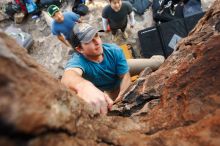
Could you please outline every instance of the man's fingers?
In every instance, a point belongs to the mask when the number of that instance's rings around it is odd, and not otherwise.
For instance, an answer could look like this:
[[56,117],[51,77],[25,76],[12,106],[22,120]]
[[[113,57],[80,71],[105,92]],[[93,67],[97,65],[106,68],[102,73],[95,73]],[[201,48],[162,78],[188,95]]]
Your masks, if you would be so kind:
[[114,104],[122,100],[123,97],[119,96],[115,99]]
[[108,111],[108,107],[107,109],[108,105],[108,104],[104,98],[106,97],[102,98],[99,102],[100,102],[100,113],[106,115]]
[[106,115],[108,110],[107,111],[107,107],[108,106],[104,105],[100,107],[100,113],[104,115]]
[[100,113],[101,104],[97,101],[90,101],[90,105],[91,104],[93,108],[96,113]]
[[108,95],[104,93],[104,96],[106,101],[108,105],[108,109],[111,110],[113,103],[113,101]]

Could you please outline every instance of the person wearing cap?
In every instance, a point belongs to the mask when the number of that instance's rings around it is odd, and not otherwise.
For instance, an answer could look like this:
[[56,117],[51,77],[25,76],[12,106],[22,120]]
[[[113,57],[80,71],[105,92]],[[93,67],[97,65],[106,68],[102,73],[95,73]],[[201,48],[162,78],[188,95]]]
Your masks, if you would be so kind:
[[[128,64],[121,48],[114,44],[103,44],[101,39],[96,28],[84,23],[77,23],[74,28],[73,31],[75,35],[75,40],[74,42],[76,51],[68,61],[65,67],[64,75],[61,80],[61,83],[74,92],[87,102],[92,105],[97,112],[106,114],[109,108],[110,110],[113,102],[119,101],[125,91],[129,86],[131,82]],[[130,61],[134,63],[133,64],[130,69],[135,68],[137,65],[140,68],[141,61],[145,66],[141,68],[144,69],[148,65],[153,68],[156,67],[157,69],[163,60],[158,59],[159,61],[154,60],[153,64],[151,59],[145,59],[140,61],[136,60]],[[139,61],[135,64],[134,62]]]
[[126,60],[122,51],[118,46],[110,44],[102,44],[102,42],[97,29],[87,24],[80,23],[75,25],[73,32],[77,37],[78,41],[75,41],[76,47],[75,46],[76,53],[74,53],[66,65],[63,77],[62,77],[61,81],[65,86],[73,91],[75,91],[77,95],[93,106],[96,111],[103,114],[106,114],[113,104],[113,100],[103,91],[112,91],[116,88],[120,87],[119,95],[130,85],[130,80],[129,69]]
[[131,28],[133,28],[135,21],[134,17],[134,13],[132,10],[132,5],[128,2],[120,0],[109,0],[110,4],[105,7],[102,12],[102,20],[103,28],[107,33],[108,31],[108,26],[109,24],[112,34],[112,40],[115,41],[117,40],[117,32],[119,28],[122,32],[122,35],[124,39],[126,39],[128,38],[128,34],[126,32],[127,22],[128,24],[127,16],[129,19],[129,20]]
[[73,34],[72,35],[72,30],[76,22],[80,22],[80,16],[76,14],[73,12],[66,12],[62,13],[59,8],[55,5],[50,5],[47,10],[49,15],[53,18],[52,24],[51,27],[52,34],[57,36],[58,39],[67,46],[69,47],[73,46],[71,39]]

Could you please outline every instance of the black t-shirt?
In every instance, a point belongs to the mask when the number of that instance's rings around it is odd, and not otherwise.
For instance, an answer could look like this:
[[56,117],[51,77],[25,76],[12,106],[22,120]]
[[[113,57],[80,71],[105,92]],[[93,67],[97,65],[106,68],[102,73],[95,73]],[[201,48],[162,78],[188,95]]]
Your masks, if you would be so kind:
[[113,28],[117,29],[122,27],[126,25],[127,23],[127,15],[129,15],[132,11],[132,7],[130,3],[128,2],[122,2],[122,4],[121,9],[117,12],[116,12],[112,9],[110,5],[108,5],[103,9],[102,13],[102,17],[106,19],[108,19],[109,23],[111,28]]

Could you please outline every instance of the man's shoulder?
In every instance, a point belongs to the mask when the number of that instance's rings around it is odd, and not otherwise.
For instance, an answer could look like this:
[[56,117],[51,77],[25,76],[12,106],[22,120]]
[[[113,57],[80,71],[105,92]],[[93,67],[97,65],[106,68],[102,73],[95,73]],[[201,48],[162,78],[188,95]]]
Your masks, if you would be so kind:
[[131,3],[127,1],[123,1],[122,3],[122,7],[132,9],[132,7]]
[[111,6],[110,5],[106,5],[103,9],[102,12],[103,14],[107,14],[107,13],[111,12]]
[[75,13],[70,11],[67,11],[63,12],[63,15],[74,15]]
[[74,53],[74,55],[73,53],[71,57],[67,62],[65,68],[65,70],[73,68],[81,68],[83,71],[84,73],[85,69],[85,62],[83,58],[80,54],[76,53]]
[[52,32],[55,31],[57,31],[59,26],[57,22],[54,20],[52,20],[51,24],[51,28]]
[[128,7],[132,6],[130,2],[128,1],[122,1],[122,6],[130,6]]
[[74,52],[71,57],[70,60],[72,59],[75,60],[79,60],[83,58],[81,54],[76,52]]
[[51,27],[54,27],[55,25],[55,20],[52,20],[51,23]]
[[71,62],[78,63],[82,62],[83,58],[81,57],[83,56],[78,53],[73,53],[71,57],[69,58],[68,62]]
[[63,12],[64,17],[78,17],[78,14],[75,13],[70,11],[65,11],[67,12]]

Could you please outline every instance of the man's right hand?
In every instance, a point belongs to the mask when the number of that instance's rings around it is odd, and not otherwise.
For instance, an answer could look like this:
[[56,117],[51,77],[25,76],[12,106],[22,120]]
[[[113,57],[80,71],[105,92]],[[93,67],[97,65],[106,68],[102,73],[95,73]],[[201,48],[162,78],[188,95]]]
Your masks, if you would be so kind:
[[108,108],[110,111],[113,103],[113,102],[111,98],[103,92],[97,88],[90,82],[89,81],[82,78],[82,70],[79,68],[73,68],[73,69],[65,71],[63,77],[61,81],[65,86],[71,90],[76,92],[78,96],[88,103],[94,108],[96,112],[103,114],[107,114]]
[[77,93],[77,95],[83,99],[85,101],[94,107],[95,111],[102,114],[107,114],[109,108],[110,111],[113,103],[113,102],[111,98],[103,92],[97,88],[91,83],[87,81],[86,80],[87,84],[86,82]]

